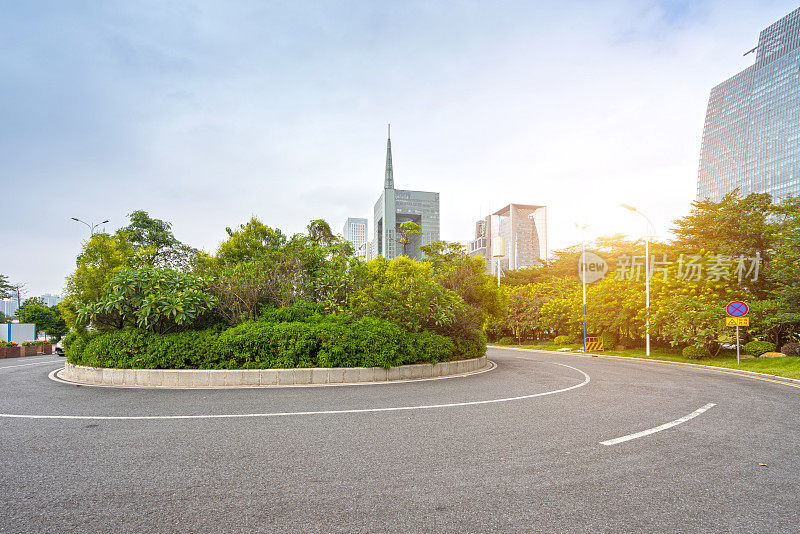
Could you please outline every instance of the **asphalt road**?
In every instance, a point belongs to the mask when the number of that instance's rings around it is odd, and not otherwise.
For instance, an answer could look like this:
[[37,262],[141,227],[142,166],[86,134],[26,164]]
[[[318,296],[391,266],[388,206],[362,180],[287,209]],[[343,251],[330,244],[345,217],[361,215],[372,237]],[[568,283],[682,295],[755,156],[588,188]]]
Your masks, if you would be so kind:
[[[226,390],[151,390],[83,387],[53,382],[47,375],[64,361],[50,356],[0,360],[0,532],[250,532],[770,532],[800,531],[800,386],[742,376],[731,372],[641,361],[493,349],[488,354],[498,367],[485,373],[451,379],[378,385]],[[600,444],[681,419],[710,403],[715,406],[674,427],[613,445]],[[64,418],[9,417],[22,415]]]

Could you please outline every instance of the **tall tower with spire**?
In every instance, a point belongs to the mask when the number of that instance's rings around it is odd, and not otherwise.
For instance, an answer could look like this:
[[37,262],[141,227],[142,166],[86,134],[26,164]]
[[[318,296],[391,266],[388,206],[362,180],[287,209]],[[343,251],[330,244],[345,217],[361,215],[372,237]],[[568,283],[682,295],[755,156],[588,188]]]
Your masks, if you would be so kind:
[[404,247],[397,241],[400,234],[400,225],[410,221],[419,224],[422,229],[422,235],[413,237],[406,248],[406,254],[413,259],[419,259],[423,257],[420,247],[440,240],[439,193],[432,192],[395,189],[391,143],[390,124],[388,128],[384,189],[374,208],[374,236],[371,246],[370,258],[380,255],[391,259],[402,255]]
[[394,189],[394,183],[392,163],[391,140],[391,127],[389,123],[388,127],[387,148],[386,159],[385,176],[385,180],[384,189]]

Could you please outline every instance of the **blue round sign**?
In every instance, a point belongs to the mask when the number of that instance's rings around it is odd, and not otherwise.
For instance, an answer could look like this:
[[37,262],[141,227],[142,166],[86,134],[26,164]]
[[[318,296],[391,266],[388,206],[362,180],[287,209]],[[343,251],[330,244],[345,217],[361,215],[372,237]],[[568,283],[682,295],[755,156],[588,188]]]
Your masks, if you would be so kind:
[[743,317],[747,314],[749,310],[749,306],[745,302],[739,301],[733,301],[728,304],[726,308],[726,312],[729,316],[734,317]]

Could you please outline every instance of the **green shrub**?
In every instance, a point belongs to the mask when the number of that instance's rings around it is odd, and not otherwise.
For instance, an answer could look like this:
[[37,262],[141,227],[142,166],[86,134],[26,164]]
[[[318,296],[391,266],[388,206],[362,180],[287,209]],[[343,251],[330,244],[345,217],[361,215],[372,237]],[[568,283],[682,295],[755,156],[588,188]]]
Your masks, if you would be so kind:
[[752,341],[744,345],[744,352],[751,355],[756,356],[760,356],[765,353],[774,351],[775,347],[773,343],[762,341]]
[[791,342],[784,344],[781,348],[781,352],[787,356],[800,356],[800,343],[795,343]]
[[560,335],[562,336],[556,336],[552,342],[556,345],[562,345],[572,344],[576,343],[572,336],[564,335]]
[[[416,334],[412,334],[411,339],[410,347],[414,354],[416,360],[435,364],[435,363],[452,360],[456,349],[455,340],[430,332],[421,332]],[[463,346],[458,348],[463,350]]]
[[189,274],[167,269],[144,268],[146,269],[125,269],[118,272],[103,288],[103,294],[100,299],[82,306],[78,311],[78,322],[83,325],[92,324],[96,327],[115,329],[134,327],[161,334],[188,329],[196,325],[203,315],[216,306],[218,300],[208,292],[208,284],[205,279]]
[[710,352],[707,348],[703,347],[693,346],[686,346],[682,351],[682,356],[691,359],[702,359],[710,357]]
[[69,362],[75,364],[80,364],[83,353],[88,342],[99,335],[97,332],[93,332],[73,330],[63,339],[63,348]]
[[516,343],[516,339],[515,338],[506,336],[507,337],[502,337],[498,342],[498,344],[503,345],[511,345]]
[[[355,318],[349,314],[319,315],[312,309],[303,311],[301,306],[282,312],[278,310],[267,311],[257,320],[251,320],[219,333],[212,330],[187,331],[162,335],[152,334],[140,329],[124,329],[100,334],[70,333],[64,341],[65,349],[71,363],[91,366],[127,368],[168,368],[243,369],[314,367],[388,367],[413,363],[434,362],[481,357],[486,351],[486,338],[482,332],[469,332],[463,336],[447,336],[426,330],[410,333],[391,321],[372,317]],[[305,321],[282,321],[282,319],[303,317]]]
[[479,332],[476,339],[469,339],[454,337],[451,338],[455,346],[455,351],[454,358],[450,359],[471,359],[483,356],[486,352],[486,338],[484,332]]
[[306,322],[310,320],[318,319],[324,314],[324,306],[321,304],[312,303],[305,301],[300,301],[291,305],[278,308],[263,308],[258,319],[260,321],[273,323],[288,322]]

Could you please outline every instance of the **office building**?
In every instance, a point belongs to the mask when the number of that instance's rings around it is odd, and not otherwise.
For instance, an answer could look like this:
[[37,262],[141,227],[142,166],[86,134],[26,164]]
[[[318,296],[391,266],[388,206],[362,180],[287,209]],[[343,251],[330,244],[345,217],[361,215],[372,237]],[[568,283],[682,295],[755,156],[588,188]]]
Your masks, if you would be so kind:
[[405,248],[405,255],[413,259],[419,259],[423,257],[420,247],[440,240],[440,222],[439,193],[431,192],[394,189],[394,183],[390,131],[387,145],[384,190],[374,207],[374,238],[371,244],[370,259],[379,255],[392,259],[403,255],[403,245],[399,242],[401,238],[400,225],[406,222],[414,222],[421,226],[422,234],[411,237]]
[[512,203],[481,220],[476,222],[475,239],[468,243],[467,250],[470,256],[483,256],[486,260],[488,273],[496,273],[498,268],[502,271],[536,266],[547,257],[547,219],[545,206]]
[[348,218],[343,228],[342,236],[352,244],[356,255],[362,259],[366,258],[367,252],[367,240],[368,220],[365,218]]
[[48,294],[44,294],[39,297],[46,306],[53,306],[58,304],[63,301],[63,297],[58,295]]
[[718,201],[721,197],[737,188],[742,195],[753,193],[769,193],[775,198],[800,194],[800,76],[797,71],[800,60],[800,8],[760,32],[757,46],[746,54],[755,53],[755,63],[712,89],[710,95],[704,126],[698,177],[697,198]]

